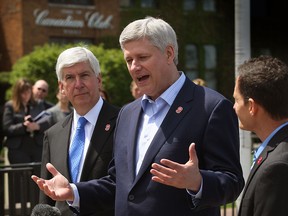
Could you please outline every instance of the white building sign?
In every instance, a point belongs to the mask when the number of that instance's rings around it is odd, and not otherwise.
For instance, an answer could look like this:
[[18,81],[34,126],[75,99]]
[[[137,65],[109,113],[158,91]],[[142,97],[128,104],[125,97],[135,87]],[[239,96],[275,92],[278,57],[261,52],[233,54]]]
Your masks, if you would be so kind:
[[49,10],[47,9],[42,10],[40,9],[35,9],[34,12],[35,21],[36,25],[45,26],[55,27],[74,28],[83,28],[85,27],[95,29],[109,29],[113,28],[113,27],[111,23],[114,15],[110,15],[105,18],[104,15],[103,15],[96,11],[91,11],[85,12],[85,13],[82,19],[77,19],[73,17],[73,13],[68,14],[64,15],[67,17],[61,18],[54,18],[49,16]]

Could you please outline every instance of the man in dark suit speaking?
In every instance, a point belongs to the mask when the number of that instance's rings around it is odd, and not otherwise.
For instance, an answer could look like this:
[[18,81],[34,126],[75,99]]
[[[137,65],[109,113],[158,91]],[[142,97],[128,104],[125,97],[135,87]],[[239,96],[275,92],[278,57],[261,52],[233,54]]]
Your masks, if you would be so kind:
[[176,35],[171,26],[161,19],[148,17],[131,23],[122,31],[119,40],[130,75],[144,95],[140,98],[123,107],[119,113],[115,130],[114,141],[114,157],[109,169],[109,175],[98,180],[72,184],[66,179],[49,163],[46,167],[54,177],[49,180],[42,179],[35,176],[31,177],[45,193],[56,200],[66,200],[84,215],[92,212],[96,212],[106,205],[115,206],[115,216],[122,216],[173,216],[178,215],[185,216],[220,216],[220,205],[234,201],[240,193],[244,185],[241,166],[239,160],[239,145],[238,122],[231,102],[212,89],[196,85],[177,69],[178,57],[178,47]]
[[[71,182],[85,181],[101,177],[107,175],[108,165],[112,157],[113,141],[113,134],[119,109],[109,104],[100,97],[99,89],[101,88],[101,84],[100,67],[98,61],[91,51],[83,47],[74,47],[64,51],[60,54],[56,65],[56,69],[59,85],[60,93],[66,96],[74,107],[74,111],[63,120],[59,122],[52,127],[45,133],[43,149],[41,175],[44,178],[50,178],[51,174],[47,170],[45,166],[49,161]],[[84,128],[85,132],[85,137],[82,150],[76,150],[84,152],[77,155],[79,165],[76,167],[75,180],[73,181],[71,166],[75,166],[75,161],[71,161],[73,156],[71,150],[73,147],[74,134],[76,134],[77,122],[80,117],[85,117],[87,122]],[[61,211],[62,215],[72,215],[73,213],[66,202],[55,202],[41,192],[40,199],[40,203],[46,203],[52,205],[56,205]],[[96,215],[98,216],[104,215],[107,216],[114,215],[114,208],[107,208]]]

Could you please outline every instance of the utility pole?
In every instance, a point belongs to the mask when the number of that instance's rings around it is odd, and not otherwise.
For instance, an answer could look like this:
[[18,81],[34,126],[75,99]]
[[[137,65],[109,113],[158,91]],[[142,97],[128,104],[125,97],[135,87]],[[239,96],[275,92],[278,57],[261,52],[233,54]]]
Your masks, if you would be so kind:
[[[250,23],[250,0],[235,0],[235,79],[238,75],[237,67],[245,61],[251,57]],[[252,146],[251,132],[239,129],[240,139],[240,159],[243,171],[244,178],[246,183],[246,181],[250,172],[251,162],[251,144]],[[236,208],[238,209],[242,195],[242,192],[236,203]]]

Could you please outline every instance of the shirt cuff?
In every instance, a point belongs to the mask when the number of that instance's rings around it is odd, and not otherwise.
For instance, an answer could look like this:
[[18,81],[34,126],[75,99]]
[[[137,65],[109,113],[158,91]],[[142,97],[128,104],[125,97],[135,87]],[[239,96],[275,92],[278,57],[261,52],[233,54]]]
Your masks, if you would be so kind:
[[72,207],[77,208],[79,209],[80,207],[80,198],[78,190],[75,184],[70,184],[70,185],[72,189],[74,194],[74,198],[73,202],[69,201],[67,201],[68,205]]
[[189,194],[193,197],[197,199],[201,199],[202,197],[202,192],[203,184],[203,180],[202,178],[200,188],[198,192],[196,193],[190,190],[186,189],[186,190],[188,193]]

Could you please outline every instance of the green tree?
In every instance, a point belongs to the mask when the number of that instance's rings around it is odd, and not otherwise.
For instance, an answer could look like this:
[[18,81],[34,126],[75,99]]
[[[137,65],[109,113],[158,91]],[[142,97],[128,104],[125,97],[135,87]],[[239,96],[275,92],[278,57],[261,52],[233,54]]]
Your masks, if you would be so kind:
[[[71,44],[67,45],[49,44],[35,47],[34,51],[22,57],[13,65],[12,70],[9,74],[9,82],[12,86],[15,82],[17,80],[22,77],[28,78],[33,83],[39,79],[45,79],[49,84],[49,91],[48,100],[56,103],[56,94],[58,85],[57,78],[55,71],[55,67],[58,56],[61,52],[68,48],[76,46],[83,46],[82,44]],[[84,45],[91,50],[98,59],[100,63],[103,85],[109,96],[111,103],[118,106],[121,106],[132,100],[132,97],[129,89],[131,80],[131,78],[127,70],[122,51],[119,49],[105,49],[103,45],[96,46],[94,45]],[[10,98],[11,90],[7,91],[6,98]]]

